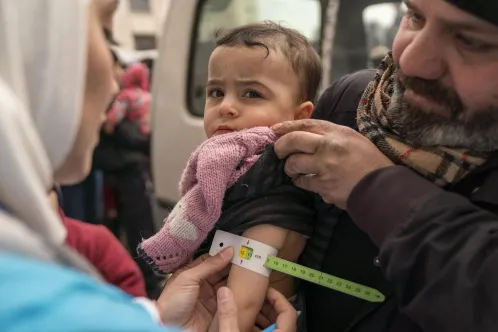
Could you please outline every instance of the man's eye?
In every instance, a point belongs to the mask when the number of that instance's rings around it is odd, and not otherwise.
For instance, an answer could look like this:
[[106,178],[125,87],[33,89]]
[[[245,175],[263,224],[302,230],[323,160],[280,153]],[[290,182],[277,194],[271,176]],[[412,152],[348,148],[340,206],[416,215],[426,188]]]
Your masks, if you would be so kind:
[[461,46],[469,50],[474,51],[488,51],[492,49],[493,45],[483,42],[479,41],[466,37],[462,35],[457,35],[457,39]]
[[245,98],[252,98],[250,99],[258,98],[262,98],[262,95],[259,93],[255,91],[247,91],[244,95]]
[[407,18],[408,22],[412,27],[416,27],[423,23],[424,19],[422,16],[416,13],[412,10],[408,9],[405,14],[406,18]]
[[222,91],[218,89],[212,89],[208,91],[208,97],[213,98],[219,98],[224,96],[223,91]]

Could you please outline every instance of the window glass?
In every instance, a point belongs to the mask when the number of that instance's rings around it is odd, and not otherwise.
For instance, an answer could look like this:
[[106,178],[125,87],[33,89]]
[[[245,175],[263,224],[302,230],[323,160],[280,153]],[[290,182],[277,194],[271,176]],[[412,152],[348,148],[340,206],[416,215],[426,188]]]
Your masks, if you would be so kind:
[[156,45],[156,36],[154,35],[136,35],[134,36],[135,44],[135,49],[138,50],[153,50],[157,48]]
[[149,0],[130,0],[130,7],[132,12],[150,12],[150,5]]
[[366,36],[366,42],[368,59],[370,67],[377,67],[382,59],[385,57],[391,48],[399,26],[403,17],[404,12],[401,4],[385,3],[368,6],[363,12],[363,21],[365,26]]
[[[379,54],[386,54],[391,49],[393,40],[396,33],[403,14],[403,7],[400,0],[356,0],[354,1],[341,1],[339,6],[338,15],[336,19],[336,27],[332,59],[332,66],[330,76],[331,83],[332,82],[346,75],[365,68],[377,66]],[[372,59],[371,56],[377,56]]]

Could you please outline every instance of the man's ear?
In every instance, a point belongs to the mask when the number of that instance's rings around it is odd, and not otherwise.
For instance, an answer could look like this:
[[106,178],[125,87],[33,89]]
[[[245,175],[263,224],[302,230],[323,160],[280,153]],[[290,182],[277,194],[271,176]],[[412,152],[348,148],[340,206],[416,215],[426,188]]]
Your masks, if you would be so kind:
[[294,120],[299,120],[308,119],[310,118],[314,108],[313,102],[307,101],[298,106],[294,114]]

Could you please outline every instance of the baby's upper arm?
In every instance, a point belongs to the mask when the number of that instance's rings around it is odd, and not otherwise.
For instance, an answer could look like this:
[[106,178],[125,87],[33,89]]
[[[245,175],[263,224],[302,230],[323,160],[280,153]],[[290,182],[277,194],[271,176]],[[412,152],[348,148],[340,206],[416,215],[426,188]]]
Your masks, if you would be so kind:
[[[239,266],[233,265],[228,278],[228,286],[233,292],[238,309],[239,320],[239,324],[241,331],[251,331],[254,325],[257,316],[264,302],[265,297],[270,281],[270,279],[257,273],[243,268]],[[243,236],[266,244],[280,251],[283,249],[286,242],[291,236],[292,232],[283,228],[266,224],[253,227],[244,232]]]

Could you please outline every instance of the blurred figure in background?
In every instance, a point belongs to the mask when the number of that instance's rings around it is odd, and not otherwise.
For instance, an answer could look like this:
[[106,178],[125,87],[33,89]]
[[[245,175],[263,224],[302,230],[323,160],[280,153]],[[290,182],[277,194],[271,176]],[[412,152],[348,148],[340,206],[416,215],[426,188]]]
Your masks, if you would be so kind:
[[[128,249],[139,266],[145,278],[147,293],[152,298],[157,297],[159,290],[159,279],[152,270],[136,253],[136,249],[143,238],[148,238],[155,233],[152,202],[153,189],[150,178],[149,163],[150,139],[148,132],[148,126],[144,126],[132,116],[126,116],[130,106],[143,105],[133,98],[141,99],[144,93],[123,93],[123,89],[110,106],[107,115],[107,119],[113,121],[112,130],[107,129],[105,123],[100,134],[100,142],[94,152],[94,169],[102,170],[105,175],[105,185],[104,192],[106,223],[116,236],[125,240]],[[116,53],[112,51],[114,62],[114,76],[120,80],[122,87],[131,85],[133,74],[142,75],[141,79],[147,82],[140,86],[148,88],[148,69],[142,65],[146,73],[137,74],[132,64],[132,75],[128,75],[129,68],[124,67]],[[124,79],[129,81],[122,85]],[[148,114],[148,105],[146,111]],[[139,67],[135,67],[140,71]]]
[[113,133],[116,126],[125,119],[129,121],[137,123],[143,135],[149,135],[150,131],[149,126],[149,112],[151,99],[151,95],[149,91],[149,71],[146,65],[141,63],[136,63],[131,65],[122,73],[117,72],[116,75],[119,76],[121,84],[121,90],[116,98],[107,114],[107,119],[104,126],[105,132],[109,134]]
[[92,170],[86,179],[80,183],[73,185],[61,187],[62,196],[61,198],[64,204],[65,211],[69,217],[89,223],[94,224],[101,224],[103,221],[104,209],[102,192],[103,188],[103,175],[101,171],[93,168]]

